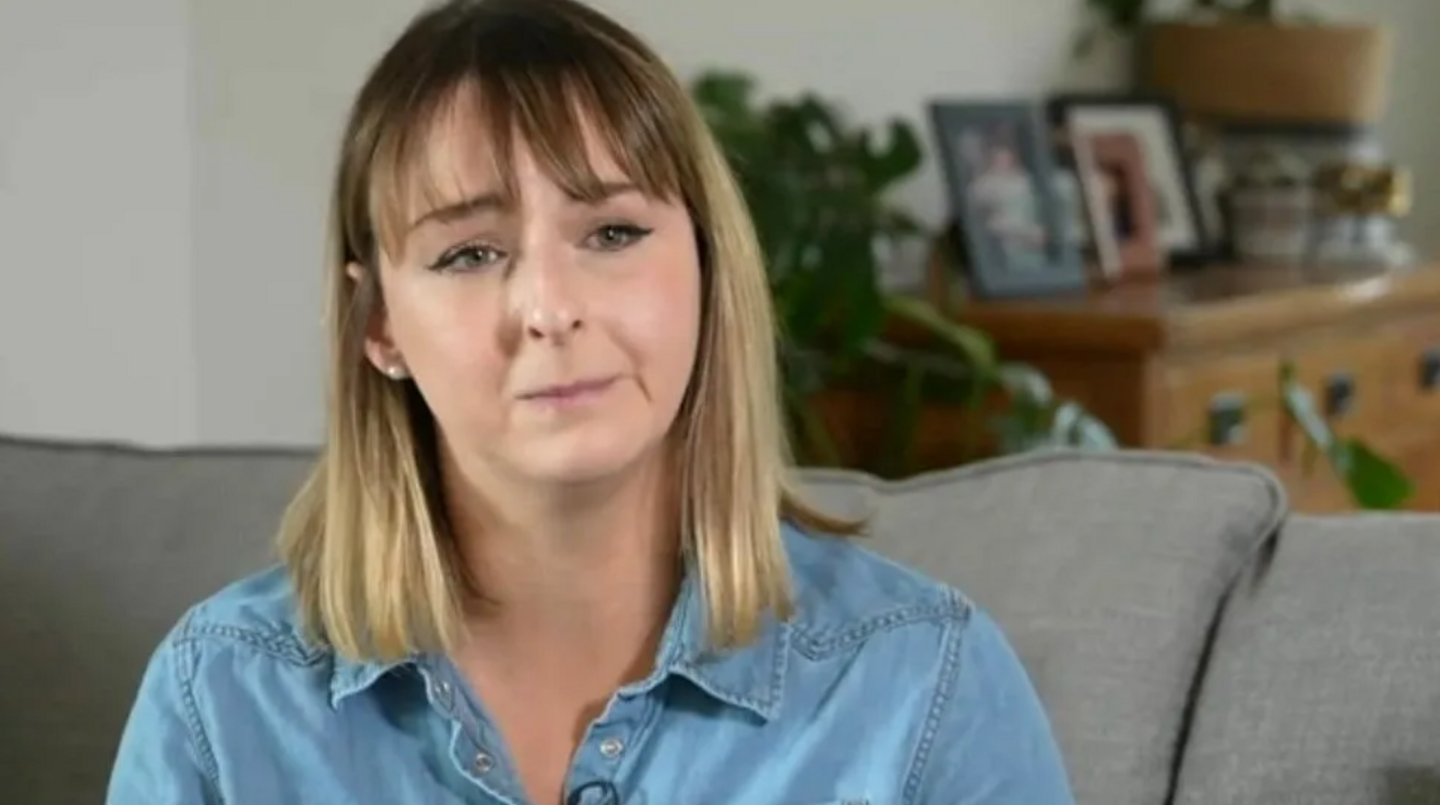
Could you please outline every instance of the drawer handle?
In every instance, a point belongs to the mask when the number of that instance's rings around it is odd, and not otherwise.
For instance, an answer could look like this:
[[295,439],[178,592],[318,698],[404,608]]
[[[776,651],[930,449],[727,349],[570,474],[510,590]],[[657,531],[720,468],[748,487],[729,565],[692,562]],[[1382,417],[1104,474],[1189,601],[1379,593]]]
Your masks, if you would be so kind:
[[1235,392],[1219,393],[1210,401],[1208,416],[1208,439],[1211,446],[1232,446],[1242,444],[1246,438],[1246,401],[1244,395]]
[[1342,417],[1346,415],[1354,408],[1357,391],[1354,376],[1350,372],[1341,371],[1334,373],[1327,378],[1325,385],[1325,409],[1328,416],[1333,417]]
[[1422,354],[1420,361],[1420,388],[1424,391],[1434,391],[1440,388],[1440,347],[1433,347]]

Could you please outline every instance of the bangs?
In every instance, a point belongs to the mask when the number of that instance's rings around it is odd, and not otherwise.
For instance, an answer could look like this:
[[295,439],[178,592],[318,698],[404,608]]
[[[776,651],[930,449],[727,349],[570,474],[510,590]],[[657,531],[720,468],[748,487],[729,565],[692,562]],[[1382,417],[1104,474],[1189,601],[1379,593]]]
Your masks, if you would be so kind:
[[[472,145],[488,159],[502,202],[512,206],[520,201],[515,166],[516,148],[523,143],[547,178],[573,198],[593,203],[603,200],[616,179],[627,181],[648,197],[683,203],[694,213],[700,172],[688,157],[693,151],[680,87],[640,51],[609,31],[583,27],[574,19],[555,19],[544,14],[545,2],[502,3],[479,3],[492,14],[475,13],[463,24],[446,32],[450,41],[428,42],[426,58],[397,64],[390,80],[392,104],[374,104],[373,148],[357,184],[365,185],[363,219],[348,222],[354,255],[397,254],[414,213],[463,201],[454,195],[455,177],[436,174],[430,151],[437,131],[456,123],[468,123],[480,140]],[[610,159],[622,176],[602,176],[591,161],[599,152]],[[457,121],[455,115],[472,115],[472,121]]]

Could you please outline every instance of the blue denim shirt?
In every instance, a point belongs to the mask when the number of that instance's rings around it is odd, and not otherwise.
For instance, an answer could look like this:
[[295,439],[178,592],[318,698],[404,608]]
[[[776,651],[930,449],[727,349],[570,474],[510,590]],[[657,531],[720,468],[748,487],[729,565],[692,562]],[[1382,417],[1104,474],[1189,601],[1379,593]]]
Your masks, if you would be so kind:
[[[725,655],[706,652],[702,600],[691,580],[684,582],[649,678],[618,690],[600,717],[590,725],[570,767],[566,803],[605,805],[1048,805],[1073,802],[1056,745],[1027,676],[994,621],[956,591],[873,554],[853,541],[809,536],[787,527],[784,536],[792,567],[797,614],[787,622],[770,624],[756,643]],[[146,671],[119,749],[108,793],[108,805],[319,804],[520,805],[526,801],[499,734],[454,668],[441,656],[418,656],[395,664],[353,663],[301,638],[286,574],[277,568],[235,583],[189,611],[157,649]]]

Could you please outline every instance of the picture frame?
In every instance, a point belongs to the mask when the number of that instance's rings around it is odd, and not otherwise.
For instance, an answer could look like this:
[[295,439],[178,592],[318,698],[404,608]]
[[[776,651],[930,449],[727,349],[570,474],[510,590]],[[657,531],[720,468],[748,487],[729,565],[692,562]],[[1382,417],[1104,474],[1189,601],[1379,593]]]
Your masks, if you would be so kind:
[[1194,174],[1183,139],[1179,112],[1173,102],[1161,96],[1138,94],[1071,94],[1052,97],[1047,104],[1048,118],[1062,142],[1085,135],[1128,134],[1134,136],[1142,151],[1147,178],[1150,182],[1157,241],[1164,252],[1168,264],[1178,266],[1201,265],[1215,258],[1216,252],[1197,194]]
[[1146,169],[1142,147],[1134,135],[1126,133],[1077,136],[1071,144],[1085,197],[1100,273],[1108,283],[1156,277],[1162,274],[1167,261],[1159,244],[1150,182]]
[[928,103],[929,117],[948,193],[951,214],[961,234],[962,255],[969,274],[972,295],[983,299],[1064,294],[1086,290],[1089,280],[1072,237],[1066,237],[1068,223],[1056,190],[1053,147],[1041,108],[1027,101],[978,101],[939,99]]

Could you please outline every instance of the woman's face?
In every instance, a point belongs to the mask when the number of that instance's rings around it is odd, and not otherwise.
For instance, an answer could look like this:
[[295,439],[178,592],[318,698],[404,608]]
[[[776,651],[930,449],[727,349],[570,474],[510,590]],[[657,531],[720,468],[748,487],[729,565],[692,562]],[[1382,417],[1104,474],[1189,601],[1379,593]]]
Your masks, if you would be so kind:
[[522,143],[514,155],[519,199],[505,204],[481,128],[463,103],[455,114],[442,116],[429,145],[430,172],[438,179],[439,194],[413,194],[417,201],[404,220],[408,227],[380,271],[384,303],[371,324],[366,352],[379,369],[402,363],[431,409],[446,450],[469,476],[526,483],[570,483],[603,480],[657,454],[676,417],[695,363],[700,321],[700,265],[691,220],[685,208],[636,192],[597,143],[590,142],[590,163],[611,192],[597,204],[570,197],[543,173]]

